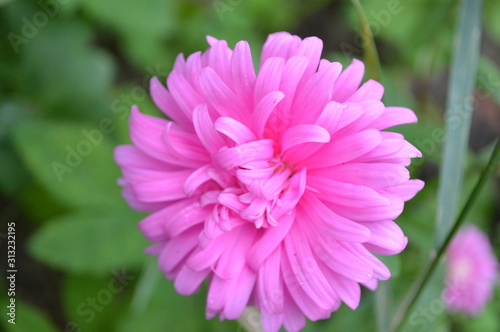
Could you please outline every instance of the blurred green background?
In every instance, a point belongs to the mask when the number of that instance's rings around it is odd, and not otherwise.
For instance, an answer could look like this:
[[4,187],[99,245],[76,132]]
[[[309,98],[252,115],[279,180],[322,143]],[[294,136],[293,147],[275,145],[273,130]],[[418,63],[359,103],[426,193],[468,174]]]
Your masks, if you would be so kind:
[[[121,173],[111,157],[115,145],[129,143],[127,120],[131,104],[138,105],[143,112],[160,116],[148,95],[148,81],[154,75],[164,82],[178,53],[187,55],[207,48],[205,35],[227,40],[232,47],[239,40],[249,40],[256,60],[268,33],[285,30],[303,37],[314,35],[324,39],[324,58],[348,64],[354,57],[363,59],[358,17],[350,1],[246,0],[152,0],[148,1],[130,0],[0,0],[0,194],[0,247],[6,252],[7,223],[16,222],[16,302],[17,308],[16,325],[8,324],[4,311],[8,300],[5,276],[0,291],[2,328],[7,331],[146,331],[244,331],[238,322],[205,321],[204,316],[205,290],[191,297],[181,297],[156,269],[155,260],[142,253],[147,244],[135,225],[145,215],[131,211],[122,198],[116,182]],[[409,239],[408,249],[399,256],[383,258],[394,274],[389,287],[383,287],[382,310],[392,310],[397,307],[408,286],[428,259],[433,239],[438,173],[441,157],[443,118],[457,9],[457,1],[409,0],[361,1],[377,45],[382,66],[382,80],[386,88],[385,105],[410,107],[418,114],[419,124],[396,127],[425,155],[411,166],[412,177],[425,179],[427,185],[417,197],[409,203],[398,221]],[[469,193],[486,161],[493,141],[500,130],[500,1],[490,0],[484,3],[481,53],[463,195]],[[500,289],[497,284],[496,295],[483,314],[475,318],[448,315],[437,302],[443,280],[434,280],[414,311],[416,324],[406,326],[408,331],[500,331]],[[364,291],[360,308],[354,312],[344,306],[327,321],[309,323],[305,331],[374,331],[381,304],[378,293]],[[490,181],[468,219],[488,233],[498,254],[500,234],[499,182],[497,177]],[[6,273],[7,263],[4,258],[0,263],[2,275]]]

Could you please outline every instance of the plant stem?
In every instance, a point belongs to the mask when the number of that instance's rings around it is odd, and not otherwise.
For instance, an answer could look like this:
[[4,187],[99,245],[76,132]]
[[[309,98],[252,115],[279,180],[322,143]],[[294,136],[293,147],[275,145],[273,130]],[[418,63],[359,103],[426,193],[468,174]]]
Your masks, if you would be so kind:
[[363,51],[369,74],[370,78],[379,82],[380,82],[381,78],[380,69],[380,64],[378,54],[374,40],[374,37],[369,25],[368,26],[368,21],[361,4],[358,0],[351,0],[356,10],[360,22],[361,30],[361,36],[363,40]]
[[487,165],[483,171],[476,185],[470,195],[448,234],[443,243],[439,248],[434,258],[414,285],[409,294],[394,317],[390,331],[399,331],[403,326],[406,316],[410,313],[412,308],[434,271],[452,239],[462,224],[478,197],[487,180],[492,174],[496,166],[500,160],[500,139],[497,139],[493,152]]

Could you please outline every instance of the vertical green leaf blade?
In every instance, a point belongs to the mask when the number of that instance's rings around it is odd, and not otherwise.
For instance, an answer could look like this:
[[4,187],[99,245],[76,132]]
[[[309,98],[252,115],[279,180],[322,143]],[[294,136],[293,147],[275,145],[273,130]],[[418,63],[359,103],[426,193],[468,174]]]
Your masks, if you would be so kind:
[[460,12],[450,75],[446,113],[446,130],[444,148],[444,157],[440,172],[440,183],[438,191],[438,210],[436,220],[437,227],[435,241],[437,247],[442,243],[450,229],[452,222],[455,218],[460,194],[466,153],[467,149],[473,105],[473,91],[475,85],[479,53],[482,0],[461,0]]
[[[461,189],[473,107],[473,94],[476,78],[479,54],[479,47],[481,27],[481,16],[482,0],[461,0],[460,5],[460,11],[458,19],[448,91],[446,113],[444,153],[443,161],[440,170],[440,181],[438,191],[438,200],[436,224],[435,248],[439,248],[438,252],[433,254],[434,258],[423,273],[415,281],[392,320],[390,331],[400,331],[404,326],[405,320],[410,316],[412,307],[418,301],[420,293],[430,285],[429,281],[436,273],[435,269],[438,265],[440,257],[444,253],[451,238],[458,228],[471,204],[465,206],[459,218],[455,224],[453,222],[456,218]],[[469,200],[473,201],[476,196],[474,191]],[[482,183],[478,183],[478,191],[482,187]]]

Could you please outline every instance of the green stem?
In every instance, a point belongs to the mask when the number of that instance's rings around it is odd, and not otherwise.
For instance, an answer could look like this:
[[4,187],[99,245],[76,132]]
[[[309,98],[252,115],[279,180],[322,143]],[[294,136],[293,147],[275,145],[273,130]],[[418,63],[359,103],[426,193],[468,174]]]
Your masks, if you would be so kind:
[[381,78],[380,69],[380,64],[378,54],[374,40],[374,37],[369,25],[368,26],[368,21],[361,4],[358,0],[351,0],[356,10],[360,22],[361,30],[361,36],[363,40],[363,51],[369,74],[370,78],[380,82]]
[[468,213],[475,203],[479,195],[487,180],[492,174],[496,166],[500,160],[500,139],[498,139],[495,145],[493,152],[487,165],[461,211],[448,234],[443,243],[439,248],[434,258],[414,285],[408,296],[401,306],[399,311],[397,312],[391,325],[390,331],[399,331],[403,326],[406,316],[410,313],[412,308],[434,271],[440,261],[450,242],[459,229]]

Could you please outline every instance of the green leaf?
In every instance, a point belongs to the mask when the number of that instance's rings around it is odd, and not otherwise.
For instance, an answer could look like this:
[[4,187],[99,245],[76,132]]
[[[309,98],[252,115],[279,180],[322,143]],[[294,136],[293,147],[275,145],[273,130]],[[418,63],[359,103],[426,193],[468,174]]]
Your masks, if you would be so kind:
[[452,237],[458,229],[468,211],[473,204],[487,177],[492,171],[492,165],[498,156],[495,152],[464,207],[455,222],[462,184],[473,102],[471,100],[476,79],[476,72],[479,54],[479,39],[481,28],[481,12],[482,0],[462,0],[460,4],[460,14],[458,19],[453,61],[448,89],[448,95],[446,115],[446,130],[444,148],[444,158],[441,168],[438,198],[438,210],[436,219],[437,229],[435,239],[435,246],[438,250],[419,278],[415,281],[394,317],[391,326],[391,331],[399,331],[410,317],[410,325],[414,314],[412,310],[414,305],[426,297],[418,295],[428,293],[433,280],[437,280],[442,283],[444,272],[442,267],[436,269],[439,265],[441,257],[445,251]]
[[57,332],[58,330],[52,323],[49,318],[44,315],[41,311],[34,307],[17,298],[15,299],[15,324],[7,322],[12,318],[7,313],[6,306],[1,307],[5,309],[1,321],[1,325],[4,329],[4,331],[11,332],[36,331],[39,332]]
[[98,123],[74,123],[40,121],[18,123],[14,129],[14,142],[21,157],[28,169],[56,200],[67,206],[74,207],[104,206],[109,207],[126,206],[120,194],[120,189],[116,182],[120,175],[119,169],[112,157],[113,146],[109,141],[109,135],[102,130],[109,127],[100,127]]
[[141,266],[145,258],[143,251],[148,243],[137,229],[137,222],[141,219],[139,214],[127,211],[109,211],[92,209],[92,210],[79,212],[61,217],[50,221],[30,238],[28,245],[29,252],[35,257],[46,264],[71,272],[101,275],[108,273],[112,270],[121,267],[136,268]]
[[22,71],[16,76],[20,80],[19,87],[24,94],[36,100],[37,104],[46,113],[53,114],[57,112],[57,116],[83,118],[98,117],[103,110],[109,110],[109,102],[107,96],[114,77],[114,65],[111,58],[106,52],[91,45],[92,35],[91,30],[76,19],[72,22],[53,22],[37,32],[36,36],[20,49],[20,57],[22,61]]
[[96,277],[85,275],[66,275],[63,282],[61,294],[67,322],[65,327],[66,331],[78,332],[91,331],[115,331],[119,322],[119,318],[125,313],[128,308],[132,291],[137,277],[137,272],[120,268],[109,272],[106,276]]
[[481,27],[481,12],[482,0],[461,0],[460,13],[456,34],[456,40],[448,90],[448,95],[446,111],[446,127],[443,162],[440,171],[440,182],[438,196],[438,210],[436,220],[437,227],[436,232],[436,243],[438,247],[444,240],[451,227],[452,223],[456,216],[460,194],[466,155],[468,147],[468,140],[473,107],[472,98],[476,81]]

